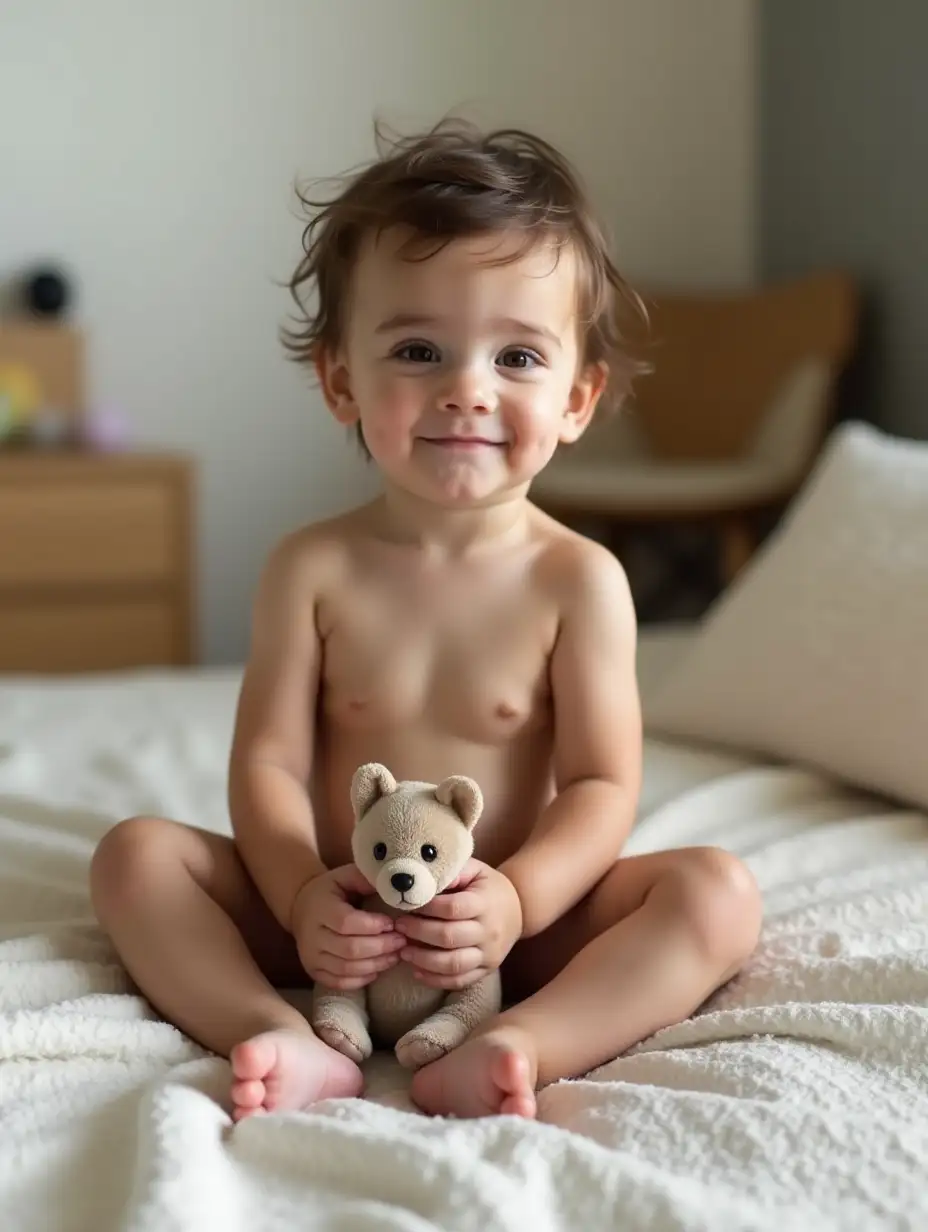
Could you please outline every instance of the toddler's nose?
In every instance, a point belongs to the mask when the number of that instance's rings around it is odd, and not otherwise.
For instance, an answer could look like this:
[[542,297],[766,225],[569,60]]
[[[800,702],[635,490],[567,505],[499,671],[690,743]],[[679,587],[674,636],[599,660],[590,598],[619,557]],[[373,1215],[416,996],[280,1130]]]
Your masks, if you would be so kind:
[[487,378],[484,372],[474,366],[463,366],[448,374],[448,383],[439,396],[439,404],[442,410],[460,414],[488,414],[492,408],[492,396],[487,384]]
[[391,883],[394,889],[401,893],[405,893],[413,887],[415,880],[414,875],[407,873],[396,873],[391,876]]

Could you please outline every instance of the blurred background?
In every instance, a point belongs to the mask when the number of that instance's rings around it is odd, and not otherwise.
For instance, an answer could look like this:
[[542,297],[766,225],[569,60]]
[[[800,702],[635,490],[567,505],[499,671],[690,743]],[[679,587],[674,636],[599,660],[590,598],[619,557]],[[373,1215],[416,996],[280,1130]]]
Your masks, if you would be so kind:
[[[765,529],[747,524],[747,513],[775,519],[833,418],[854,414],[902,435],[928,436],[928,350],[918,336],[928,315],[928,147],[920,127],[928,110],[928,5],[911,0],[521,0],[161,0],[157,6],[116,0],[3,0],[0,10],[0,298],[13,333],[29,296],[46,330],[67,329],[80,338],[81,389],[71,395],[88,420],[85,445],[106,454],[181,453],[192,463],[174,521],[192,541],[177,559],[192,575],[190,658],[208,664],[238,662],[246,652],[251,593],[268,547],[290,527],[356,503],[374,490],[375,477],[327,414],[307,375],[285,360],[277,335],[290,307],[282,287],[301,251],[292,184],[338,173],[372,156],[374,116],[406,132],[458,109],[485,123],[530,127],[562,147],[577,164],[614,239],[617,262],[632,282],[655,295],[657,324],[690,340],[675,352],[682,375],[665,381],[647,442],[631,442],[612,468],[573,459],[541,502],[628,547],[643,620],[698,612],[747,558]],[[10,433],[0,477],[0,538],[10,544],[27,519],[39,538],[78,506],[95,537],[69,547],[70,559],[106,544],[116,569],[29,573],[39,549],[22,547],[5,598],[0,547],[0,606],[19,602],[15,579],[47,596],[0,628],[0,641],[26,635],[68,585],[127,586],[144,536],[117,542],[117,529],[169,507],[169,496],[130,496],[124,468],[119,505],[105,506],[90,491],[57,512],[39,501],[24,452],[49,450],[57,428],[50,419],[28,449]],[[684,361],[705,335],[714,358],[705,389],[729,366],[745,391],[724,412],[711,448],[680,429],[680,388],[692,382]],[[8,409],[23,374],[7,353]],[[66,303],[50,281],[34,281],[46,269],[64,278]],[[621,467],[638,475],[632,509]],[[117,641],[128,607],[107,626]],[[62,637],[50,614],[45,646]],[[816,282],[822,271],[839,271],[840,283]],[[156,527],[145,550],[163,553]]]

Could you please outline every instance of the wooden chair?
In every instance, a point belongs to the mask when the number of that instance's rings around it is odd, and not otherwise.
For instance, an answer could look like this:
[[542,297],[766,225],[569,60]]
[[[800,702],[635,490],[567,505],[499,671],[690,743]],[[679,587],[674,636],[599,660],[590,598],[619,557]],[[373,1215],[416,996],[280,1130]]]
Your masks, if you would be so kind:
[[827,272],[742,292],[645,296],[650,319],[643,350],[653,371],[638,380],[632,402],[617,415],[602,417],[575,446],[562,449],[532,487],[535,503],[563,520],[596,518],[618,529],[665,522],[710,524],[720,532],[723,580],[730,580],[755,549],[762,515],[783,509],[802,483],[830,427],[836,386],[856,342],[859,308],[855,286],[845,274]]

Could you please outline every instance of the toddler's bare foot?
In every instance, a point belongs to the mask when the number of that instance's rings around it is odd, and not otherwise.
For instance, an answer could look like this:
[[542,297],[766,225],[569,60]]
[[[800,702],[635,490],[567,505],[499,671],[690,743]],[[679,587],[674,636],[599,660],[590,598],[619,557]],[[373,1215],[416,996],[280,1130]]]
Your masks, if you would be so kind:
[[261,1034],[239,1044],[233,1049],[230,1058],[234,1078],[231,1090],[234,1120],[238,1121],[250,1115],[304,1108],[322,1099],[359,1096],[363,1088],[363,1076],[356,1064],[330,1047],[309,1031],[278,1029]]
[[530,1036],[517,1027],[498,1027],[471,1038],[445,1056],[419,1070],[413,1078],[411,1092],[414,1102],[427,1113],[465,1118],[476,1118],[500,1114],[534,1118],[536,1111],[535,1086],[537,1063],[534,1044]]

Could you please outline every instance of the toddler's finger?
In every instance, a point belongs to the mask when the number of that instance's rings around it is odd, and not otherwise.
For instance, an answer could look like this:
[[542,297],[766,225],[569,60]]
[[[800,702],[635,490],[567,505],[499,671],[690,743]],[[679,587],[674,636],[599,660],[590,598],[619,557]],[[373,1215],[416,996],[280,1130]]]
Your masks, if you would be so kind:
[[371,935],[393,931],[393,921],[387,916],[359,910],[346,903],[335,900],[326,913],[325,925],[334,932],[344,935]]
[[474,858],[470,858],[461,871],[445,889],[444,893],[455,891],[468,886],[482,873],[483,865]]
[[480,915],[481,901],[480,896],[474,891],[464,890],[453,893],[444,893],[438,896],[417,914],[418,918],[428,918],[459,921],[464,920],[475,919]]
[[327,929],[320,944],[323,951],[334,954],[343,959],[355,960],[378,958],[400,951],[406,943],[401,934],[393,932],[374,936],[344,935]]
[[332,878],[341,889],[349,894],[368,895],[373,892],[373,887],[354,864],[348,864],[335,869],[332,874]]
[[458,949],[479,944],[483,930],[481,923],[477,920],[447,921],[430,919],[424,916],[411,916],[398,919],[395,926],[398,935],[408,937],[411,941],[444,949]]
[[356,978],[363,978],[372,977],[395,966],[399,960],[398,955],[388,955],[370,959],[358,960],[346,959],[334,954],[324,953],[319,957],[326,969],[339,977]]
[[429,949],[416,946],[410,946],[400,951],[400,957],[409,963],[419,971],[442,975],[460,975],[471,971],[481,966],[483,959],[481,951],[475,947],[447,951]]
[[487,969],[482,967],[459,975],[442,975],[426,971],[416,970],[415,975],[418,982],[426,986],[447,991],[457,991],[477,982],[489,973]]
[[354,977],[341,976],[323,968],[315,971],[312,976],[317,982],[337,991],[357,991],[373,982],[376,976]]

